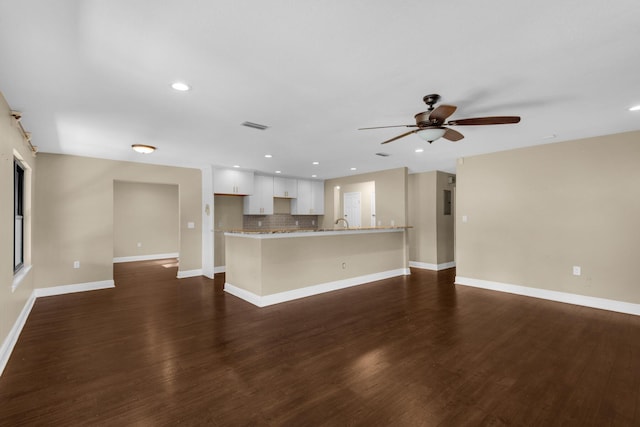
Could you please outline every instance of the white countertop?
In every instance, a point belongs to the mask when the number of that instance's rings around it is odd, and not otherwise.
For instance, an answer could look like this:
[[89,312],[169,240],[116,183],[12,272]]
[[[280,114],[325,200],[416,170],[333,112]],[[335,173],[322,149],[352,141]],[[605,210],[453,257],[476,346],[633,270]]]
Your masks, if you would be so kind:
[[380,233],[393,232],[401,232],[411,227],[379,227],[357,228],[340,228],[312,230],[274,230],[270,231],[250,230],[244,230],[225,232],[225,236],[230,236],[257,239],[293,238],[304,237],[316,237],[344,235]]

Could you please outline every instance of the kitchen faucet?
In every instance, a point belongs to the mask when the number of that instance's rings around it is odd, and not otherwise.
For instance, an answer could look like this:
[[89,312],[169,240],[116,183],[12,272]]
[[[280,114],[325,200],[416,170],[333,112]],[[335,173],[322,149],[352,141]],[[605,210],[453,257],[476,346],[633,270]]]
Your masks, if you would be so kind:
[[347,220],[344,218],[338,218],[335,222],[335,226],[336,224],[337,226],[340,221],[344,221],[345,225],[345,228],[349,228],[349,224]]

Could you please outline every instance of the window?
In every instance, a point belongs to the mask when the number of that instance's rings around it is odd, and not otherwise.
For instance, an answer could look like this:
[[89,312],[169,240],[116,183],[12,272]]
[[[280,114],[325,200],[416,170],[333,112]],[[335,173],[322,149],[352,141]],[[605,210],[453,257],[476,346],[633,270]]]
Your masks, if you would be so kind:
[[21,269],[24,263],[24,180],[25,175],[23,166],[16,160],[14,160],[14,245],[14,273]]

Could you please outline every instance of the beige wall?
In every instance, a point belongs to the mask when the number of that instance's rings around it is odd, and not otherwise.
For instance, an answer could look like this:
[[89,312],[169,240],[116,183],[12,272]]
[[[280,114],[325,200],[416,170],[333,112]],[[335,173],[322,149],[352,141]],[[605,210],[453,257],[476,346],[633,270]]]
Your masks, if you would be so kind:
[[[459,276],[635,303],[640,303],[640,290],[636,265],[640,251],[638,220],[640,216],[640,131],[552,144],[467,158],[457,167],[457,272]],[[572,266],[582,266],[582,276],[572,276]],[[468,223],[461,223],[462,214],[468,217]]]
[[[36,169],[35,160],[15,121],[10,115],[11,109],[1,93],[0,96],[0,242],[0,349],[7,338],[33,290],[33,270],[26,274],[18,287],[12,291],[12,286],[14,278],[13,266],[14,204],[13,197],[14,149],[28,168],[25,174],[30,177],[25,184],[25,201],[32,206],[25,206],[25,223],[31,222],[36,215],[32,214],[34,206],[32,189],[36,178]],[[28,264],[31,257],[29,251],[32,246],[29,242],[29,236],[25,234],[25,264]],[[25,226],[25,232],[28,232],[28,226]]]
[[155,184],[119,181],[114,181],[114,257],[128,257],[146,255],[174,253],[179,252],[179,189],[177,185],[171,184]]
[[225,266],[225,240],[224,231],[238,230],[243,228],[243,203],[244,197],[238,196],[216,195],[214,199],[215,237],[214,242],[215,247],[214,254],[214,267],[220,267]]
[[435,197],[436,197],[436,185],[437,173],[435,171],[416,174],[410,174],[408,177],[408,211],[409,225],[414,227],[408,230],[410,260],[413,261],[432,264],[437,264],[437,231]]
[[[180,272],[201,269],[201,170],[51,154],[39,154],[36,162],[40,177],[35,186],[35,196],[38,212],[34,222],[34,278],[36,287],[46,287],[109,280],[113,279],[114,229],[114,197],[113,193],[114,181],[121,181],[174,184],[179,186],[180,211]],[[74,260],[80,261],[81,268],[73,269]],[[188,221],[196,224],[194,229],[187,228]]]
[[[388,170],[325,180],[325,213],[324,218],[320,217],[319,220],[323,220],[322,227],[329,228],[333,227],[336,219],[336,207],[339,214],[340,209],[334,201],[334,188],[338,186],[342,187],[365,182],[375,182],[376,202],[376,218],[384,226],[389,226],[393,220],[396,226],[407,226],[407,168],[398,168]],[[370,225],[364,222],[363,226]]]
[[407,268],[405,233],[401,231],[389,232],[322,236],[318,235],[298,237],[257,239],[239,236],[227,236],[227,253],[229,261],[227,265],[226,281],[232,285],[239,287],[260,296],[264,296],[292,290],[366,275]]
[[414,228],[408,229],[410,258],[411,261],[435,265],[449,263],[454,261],[454,215],[444,215],[444,190],[450,190],[453,198],[454,184],[448,184],[449,177],[455,177],[455,175],[439,171],[433,171],[408,175],[408,207],[409,225]]

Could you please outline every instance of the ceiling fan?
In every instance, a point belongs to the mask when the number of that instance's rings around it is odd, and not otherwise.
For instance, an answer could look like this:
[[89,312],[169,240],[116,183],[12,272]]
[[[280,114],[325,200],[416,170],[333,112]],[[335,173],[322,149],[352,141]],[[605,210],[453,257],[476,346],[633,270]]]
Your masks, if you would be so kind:
[[442,137],[451,141],[458,141],[464,138],[461,133],[445,126],[493,125],[498,124],[512,124],[520,122],[520,116],[498,116],[471,118],[446,121],[446,119],[456,111],[457,107],[452,105],[441,105],[436,108],[433,107],[440,99],[440,95],[436,94],[431,94],[423,97],[423,101],[429,106],[428,110],[415,115],[416,124],[406,125],[397,125],[361,128],[357,130],[363,130],[398,127],[409,127],[418,128],[399,135],[383,142],[385,144],[415,133],[430,143]]

